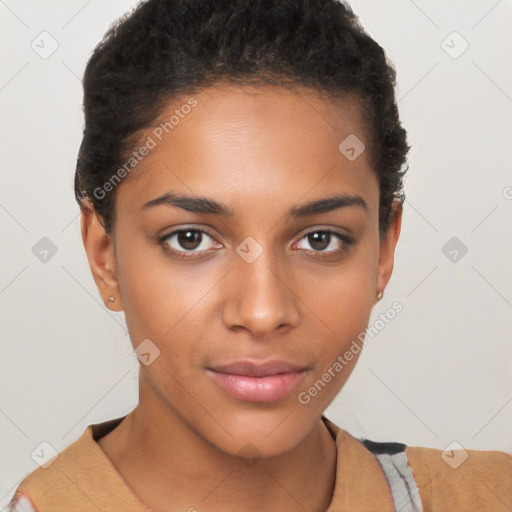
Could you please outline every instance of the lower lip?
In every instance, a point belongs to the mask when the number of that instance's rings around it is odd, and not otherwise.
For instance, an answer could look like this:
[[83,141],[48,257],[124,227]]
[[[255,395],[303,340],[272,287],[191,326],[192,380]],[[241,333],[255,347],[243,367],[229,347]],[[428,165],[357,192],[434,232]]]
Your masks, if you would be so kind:
[[246,401],[259,402],[271,402],[279,400],[290,394],[303,380],[306,372],[304,371],[285,373],[262,377],[255,377],[222,373],[208,369],[208,373],[219,386],[233,396]]

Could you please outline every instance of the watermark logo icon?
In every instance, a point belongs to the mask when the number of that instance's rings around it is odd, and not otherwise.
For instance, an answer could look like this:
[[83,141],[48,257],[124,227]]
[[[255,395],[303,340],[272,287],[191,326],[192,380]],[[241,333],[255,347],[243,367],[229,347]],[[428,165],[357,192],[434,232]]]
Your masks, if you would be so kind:
[[58,49],[59,45],[58,41],[50,34],[46,31],[42,31],[31,43],[31,47],[35,53],[39,54],[39,57],[46,60]]
[[350,134],[339,144],[338,148],[341,153],[350,161],[354,161],[364,152],[366,148],[363,142],[354,134]]
[[145,339],[135,348],[134,352],[137,358],[140,362],[146,366],[148,366],[151,364],[160,356],[161,352],[159,348],[149,339]]
[[259,243],[252,237],[248,236],[237,246],[236,250],[237,254],[243,258],[247,263],[251,263],[255,261],[262,253],[263,249]]
[[255,444],[248,442],[239,450],[237,455],[241,458],[243,463],[248,467],[253,467],[258,461],[261,456],[261,452]]
[[48,468],[58,457],[58,453],[56,449],[49,443],[46,441],[42,441],[31,453],[31,457],[38,465],[44,469]]
[[452,31],[441,43],[441,48],[453,59],[457,59],[469,48],[469,44],[467,40],[457,31]]
[[454,469],[457,469],[468,457],[468,453],[458,442],[454,441],[449,444],[441,454],[441,456],[448,465]]
[[443,254],[453,263],[458,263],[465,255],[468,251],[467,247],[460,239],[456,237],[452,237],[442,248]]
[[42,237],[32,248],[32,252],[42,263],[46,263],[54,257],[58,250],[57,246],[47,237]]

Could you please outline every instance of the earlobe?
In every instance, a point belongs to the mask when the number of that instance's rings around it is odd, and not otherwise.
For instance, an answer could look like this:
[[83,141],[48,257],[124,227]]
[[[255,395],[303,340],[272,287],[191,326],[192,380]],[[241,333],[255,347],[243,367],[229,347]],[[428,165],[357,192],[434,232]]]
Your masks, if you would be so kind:
[[391,219],[388,231],[386,233],[380,241],[380,246],[378,268],[376,284],[376,290],[383,293],[391,277],[394,264],[394,252],[400,235],[401,229],[402,213],[403,209],[401,201],[395,200],[393,203],[392,208]]
[[108,309],[115,311],[122,311],[122,306],[120,296],[116,270],[114,244],[111,235],[107,233],[101,221],[90,200],[83,200],[81,207],[81,233],[84,246],[92,274],[101,296]]

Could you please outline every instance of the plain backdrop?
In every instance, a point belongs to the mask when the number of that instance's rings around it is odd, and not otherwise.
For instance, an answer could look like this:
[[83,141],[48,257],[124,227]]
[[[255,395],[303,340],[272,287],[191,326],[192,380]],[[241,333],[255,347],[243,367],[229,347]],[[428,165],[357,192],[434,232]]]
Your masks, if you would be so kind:
[[[402,232],[397,248],[394,273],[382,301],[374,309],[370,325],[397,300],[404,309],[368,343],[351,378],[325,415],[355,436],[445,449],[454,440],[464,448],[512,451],[512,69],[510,65],[512,4],[511,0],[390,0],[355,0],[350,3],[367,31],[382,45],[397,69],[399,110],[411,144]],[[137,3],[129,0],[45,0],[0,0],[0,62],[1,157],[0,220],[2,232],[2,255],[0,268],[1,360],[1,398],[0,413],[2,468],[0,479],[0,504],[5,504],[22,478],[38,466],[30,455],[46,440],[59,452],[79,437],[88,425],[127,414],[137,403],[138,360],[133,355],[122,314],[111,313],[102,302],[91,275],[80,236],[79,211],[73,195],[73,177],[83,122],[81,78],[88,57],[112,21]]]

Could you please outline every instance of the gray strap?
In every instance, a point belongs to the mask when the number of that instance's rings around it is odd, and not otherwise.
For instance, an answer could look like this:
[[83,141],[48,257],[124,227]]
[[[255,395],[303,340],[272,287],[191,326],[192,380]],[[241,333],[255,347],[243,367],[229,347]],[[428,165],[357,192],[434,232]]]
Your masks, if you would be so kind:
[[391,491],[396,512],[423,512],[423,509],[418,489],[411,469],[408,463],[407,455],[405,451],[401,451],[397,453],[376,453],[375,455],[383,470],[388,481]]

